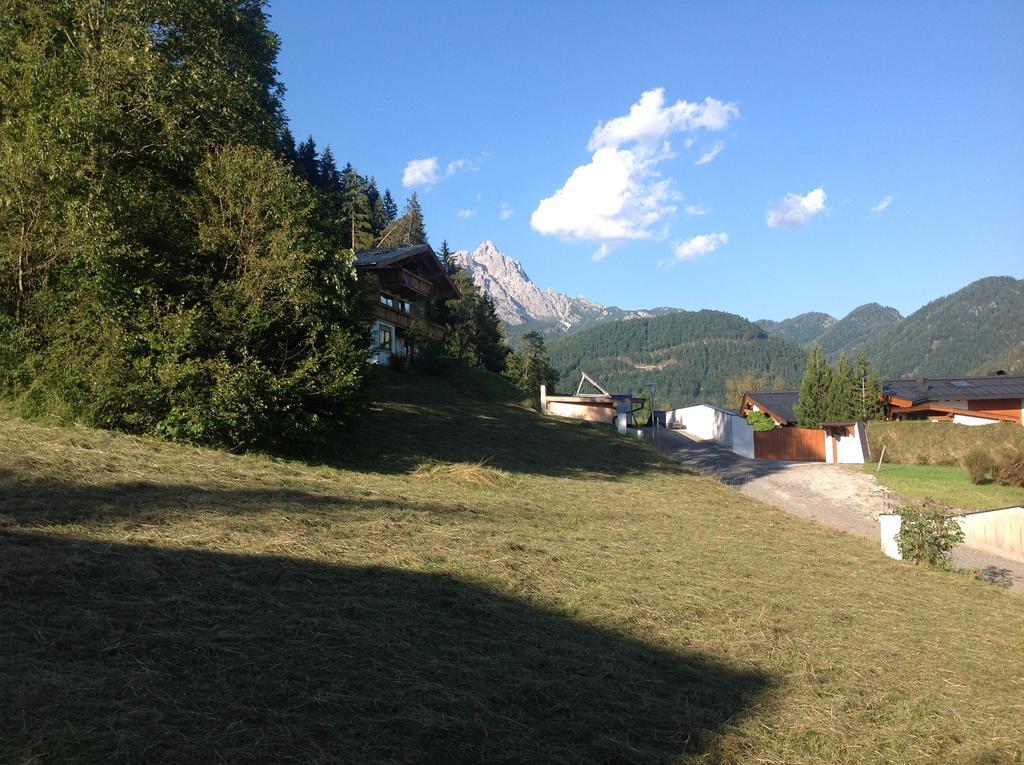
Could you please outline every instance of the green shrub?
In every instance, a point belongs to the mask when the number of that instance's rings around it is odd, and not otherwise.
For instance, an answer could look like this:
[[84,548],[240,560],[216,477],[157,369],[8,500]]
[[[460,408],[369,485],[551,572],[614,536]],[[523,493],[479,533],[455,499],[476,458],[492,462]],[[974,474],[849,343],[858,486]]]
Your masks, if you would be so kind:
[[897,510],[902,519],[901,527],[895,539],[900,553],[905,560],[911,560],[916,564],[923,563],[949,571],[951,551],[964,540],[964,533],[957,519],[950,515],[950,509],[931,500],[926,500],[919,505],[901,505]]
[[1003,449],[992,468],[993,476],[998,484],[1011,486],[1024,487],[1024,447],[1012,448]]
[[770,431],[777,427],[773,419],[765,413],[760,411],[752,411],[747,417],[748,422],[754,431]]
[[962,464],[967,471],[973,484],[980,484],[989,475],[993,468],[993,460],[991,454],[982,447],[977,446],[970,449],[964,456],[962,460]]

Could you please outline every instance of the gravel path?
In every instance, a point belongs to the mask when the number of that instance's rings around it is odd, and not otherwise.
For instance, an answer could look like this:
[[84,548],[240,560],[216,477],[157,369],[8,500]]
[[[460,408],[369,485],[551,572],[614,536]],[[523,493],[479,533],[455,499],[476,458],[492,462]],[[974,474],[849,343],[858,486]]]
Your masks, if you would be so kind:
[[[796,515],[815,520],[836,529],[879,541],[879,534],[878,515],[890,511],[899,503],[899,498],[880,485],[872,475],[853,465],[829,465],[818,463],[748,460],[713,442],[696,440],[677,431],[663,429],[660,434],[662,448],[684,463],[716,476],[749,496],[781,508]],[[989,581],[1024,593],[1024,564],[961,546],[954,553],[953,562],[956,567],[981,572]]]

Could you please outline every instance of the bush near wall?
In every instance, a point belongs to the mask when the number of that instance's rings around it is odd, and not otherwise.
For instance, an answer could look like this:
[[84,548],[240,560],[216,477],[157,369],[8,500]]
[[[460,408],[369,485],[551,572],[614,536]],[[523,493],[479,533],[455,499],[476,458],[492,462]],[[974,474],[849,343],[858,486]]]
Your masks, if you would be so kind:
[[885,461],[895,463],[961,465],[963,460],[972,449],[985,450],[994,457],[1001,451],[1009,448],[1024,449],[1024,427],[1010,423],[1000,423],[982,426],[969,426],[948,422],[905,421],[901,422],[871,422],[867,424],[867,436],[872,455],[877,459],[885,445]]

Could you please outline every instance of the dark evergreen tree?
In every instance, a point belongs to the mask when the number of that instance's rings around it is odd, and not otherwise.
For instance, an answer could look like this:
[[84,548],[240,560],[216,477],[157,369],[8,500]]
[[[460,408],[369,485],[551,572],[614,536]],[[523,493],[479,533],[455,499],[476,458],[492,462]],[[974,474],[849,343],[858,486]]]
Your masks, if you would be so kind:
[[315,186],[320,187],[320,162],[315,141],[311,135],[298,145],[294,170],[297,175]]
[[367,249],[373,245],[374,239],[370,223],[370,212],[368,208],[368,202],[362,179],[351,164],[347,164],[341,176],[340,189],[340,202],[339,211],[345,223],[350,248],[356,250]]
[[389,189],[385,189],[383,197],[383,204],[386,224],[390,224],[396,221],[398,217],[398,207]]
[[341,190],[342,186],[341,175],[338,170],[333,152],[329,144],[325,149],[319,162],[318,187],[325,191],[335,193]]
[[398,222],[398,232],[399,238],[397,243],[402,246],[428,243],[422,209],[415,191],[407,200],[405,209],[401,218]]
[[856,419],[864,422],[884,419],[885,411],[881,379],[877,372],[873,369],[863,350],[858,352],[854,366],[854,374],[855,388],[854,395]]
[[844,422],[856,419],[855,390],[856,384],[854,370],[845,353],[841,353],[835,369],[832,374],[832,382],[828,393],[826,407],[826,415],[827,421],[838,422]]
[[297,148],[295,142],[294,137],[289,128],[285,126],[280,133],[279,142],[279,154],[284,162],[293,167],[297,158]]
[[368,206],[369,222],[370,231],[375,241],[379,239],[384,232],[387,225],[386,215],[382,198],[376,183],[375,178],[371,176],[366,183],[366,193]]
[[802,380],[798,402],[795,407],[799,426],[804,427],[816,428],[829,419],[828,401],[832,384],[832,371],[819,345],[815,344],[810,351],[805,372]]
[[437,255],[449,276],[452,276],[459,267],[452,257],[453,254],[450,249],[446,239],[442,241],[441,248]]
[[483,366],[491,371],[500,372],[505,368],[505,361],[510,351],[493,303],[489,296],[483,295],[463,269],[456,269],[451,277],[460,293],[460,297],[435,305],[432,309],[431,318],[445,328],[444,351],[450,355],[464,360],[471,366]]

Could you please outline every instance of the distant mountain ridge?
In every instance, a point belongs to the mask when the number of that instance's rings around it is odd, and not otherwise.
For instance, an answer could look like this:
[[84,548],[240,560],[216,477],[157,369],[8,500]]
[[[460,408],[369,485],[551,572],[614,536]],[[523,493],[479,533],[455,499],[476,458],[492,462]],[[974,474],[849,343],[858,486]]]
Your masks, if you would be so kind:
[[[778,367],[779,377],[788,377],[794,348],[802,353],[816,341],[833,362],[842,352],[852,357],[862,348],[884,377],[982,375],[998,369],[1011,373],[1024,373],[1024,280],[1008,277],[986,277],[934,301],[904,318],[897,309],[875,303],[861,305],[839,320],[824,312],[809,312],[781,321],[740,319],[748,330],[784,344],[756,342],[745,335],[743,342],[759,349],[754,355],[731,355],[725,371],[736,375],[769,371],[770,361],[759,355],[762,351],[780,353],[785,359]],[[704,313],[665,307],[630,311],[535,286],[519,262],[503,253],[488,239],[472,252],[464,250],[452,254],[456,263],[468,271],[477,286],[493,298],[498,314],[513,340],[534,329],[546,335],[550,346],[591,328],[686,313],[691,321],[655,323],[656,328],[673,327],[689,337],[695,324],[719,331],[725,325],[696,318]],[[608,351],[599,364],[591,361],[583,348],[572,352],[596,374],[603,369],[623,382],[636,379],[636,370],[660,373],[659,362],[634,358],[629,348],[616,349],[600,335],[589,335]],[[664,378],[668,386],[693,401],[693,388],[717,395],[722,386],[710,360],[705,371],[713,377],[704,378],[696,369],[685,372],[686,381]],[[559,357],[563,373],[577,367],[567,356]],[[714,348],[737,339],[710,335]],[[624,338],[633,334],[633,328],[611,332],[608,337]],[[742,365],[756,356],[758,361],[747,369]]]
[[581,296],[575,298],[551,289],[542,290],[531,280],[520,262],[502,253],[492,241],[486,239],[471,254],[467,249],[452,253],[453,261],[469,273],[477,287],[492,298],[499,318],[514,336],[535,329],[549,335],[560,335],[605,321],[645,318],[675,311],[671,308],[629,311],[612,306],[607,307]]
[[753,322],[772,336],[780,337],[807,348],[818,342],[826,356],[834,360],[842,353],[855,354],[857,349],[879,333],[887,331],[904,319],[897,309],[874,303],[869,303],[856,308],[840,320],[828,314],[817,312],[808,312],[782,321],[760,320]]

